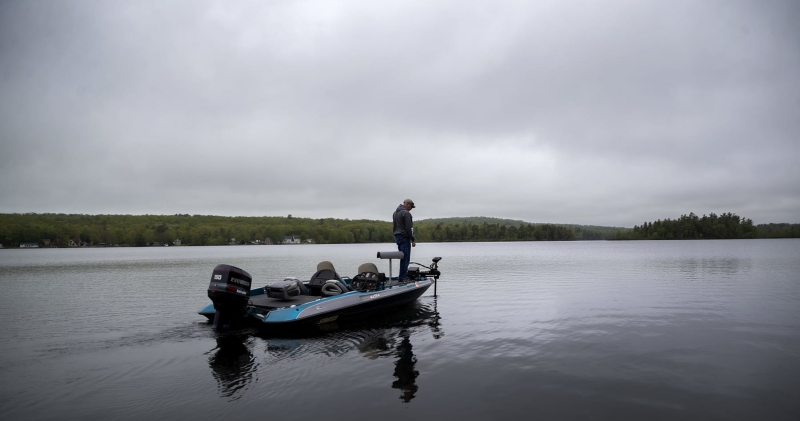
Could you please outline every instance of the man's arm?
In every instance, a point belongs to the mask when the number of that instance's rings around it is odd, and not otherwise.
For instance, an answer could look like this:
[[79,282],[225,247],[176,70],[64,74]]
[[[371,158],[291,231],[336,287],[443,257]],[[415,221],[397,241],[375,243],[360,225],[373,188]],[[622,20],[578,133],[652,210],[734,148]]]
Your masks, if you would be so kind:
[[406,212],[404,216],[404,223],[406,231],[406,236],[411,239],[412,242],[415,242],[415,237],[414,237],[412,228],[413,226],[413,221],[410,212]]

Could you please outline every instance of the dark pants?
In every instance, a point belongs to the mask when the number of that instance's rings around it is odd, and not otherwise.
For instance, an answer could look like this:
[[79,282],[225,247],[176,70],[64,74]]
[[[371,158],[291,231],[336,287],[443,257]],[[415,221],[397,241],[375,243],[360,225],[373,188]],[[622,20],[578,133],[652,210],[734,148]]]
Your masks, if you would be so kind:
[[397,279],[401,281],[406,280],[407,276],[408,268],[410,262],[411,246],[411,240],[405,236],[395,235],[396,243],[398,246],[398,251],[403,252],[404,256],[402,260],[400,260],[400,271]]

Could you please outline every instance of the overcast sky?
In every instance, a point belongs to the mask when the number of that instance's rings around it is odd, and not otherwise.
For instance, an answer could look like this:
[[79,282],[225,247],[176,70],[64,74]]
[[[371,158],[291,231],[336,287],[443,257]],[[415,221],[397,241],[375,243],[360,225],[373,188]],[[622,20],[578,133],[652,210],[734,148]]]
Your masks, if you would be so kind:
[[800,7],[799,1],[474,1],[76,1],[0,1],[0,212],[147,214],[281,215],[389,220],[395,207],[407,196],[417,202],[413,217],[488,216],[542,222],[627,226],[688,213],[733,212],[760,222],[800,222]]

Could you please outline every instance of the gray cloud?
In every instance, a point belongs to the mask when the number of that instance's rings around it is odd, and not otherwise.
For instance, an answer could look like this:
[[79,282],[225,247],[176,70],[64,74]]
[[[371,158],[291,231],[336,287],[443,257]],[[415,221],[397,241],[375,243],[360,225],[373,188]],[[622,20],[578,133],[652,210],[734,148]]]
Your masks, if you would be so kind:
[[626,225],[688,213],[735,212],[761,222],[799,222],[800,208],[800,141],[800,32],[792,19],[800,14],[797,2],[554,2],[485,4],[465,2],[125,2],[3,2],[0,11],[0,212],[179,213],[365,218],[387,219],[396,202],[410,196],[418,203],[417,218],[482,215],[548,222]]

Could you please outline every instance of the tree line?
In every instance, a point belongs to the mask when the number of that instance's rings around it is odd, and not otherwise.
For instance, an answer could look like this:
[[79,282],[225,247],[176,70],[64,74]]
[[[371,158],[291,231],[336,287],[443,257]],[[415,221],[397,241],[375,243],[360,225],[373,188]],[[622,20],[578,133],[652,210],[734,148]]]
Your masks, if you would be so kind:
[[758,234],[760,238],[800,238],[800,224],[776,223],[770,223],[768,224],[760,224],[757,226],[758,230]]
[[[326,244],[369,243],[393,243],[392,222],[369,220],[353,220],[328,218],[316,219],[291,217],[231,217],[181,214],[171,215],[102,215],[25,213],[27,214],[0,214],[0,244],[13,247],[21,243],[37,243],[41,246],[62,247],[70,245],[104,245],[145,246],[157,244],[174,244],[177,239],[183,245],[219,245],[261,243],[267,240],[279,245],[288,236],[299,237],[301,241]],[[518,226],[509,226],[499,223],[449,223],[420,221],[415,224],[415,234],[419,242],[487,241],[566,241],[580,239],[604,239],[612,235],[560,225],[523,223]]]
[[[575,230],[567,226],[548,224],[534,224],[524,223],[518,226],[508,226],[503,224],[484,222],[480,224],[465,223],[447,224],[440,222],[429,222],[423,221],[415,225],[415,236],[419,242],[431,241],[436,242],[452,242],[509,241],[568,241],[580,239]],[[391,230],[391,223],[388,228]]]
[[632,230],[625,232],[618,232],[616,239],[636,240],[645,239],[649,240],[670,239],[750,239],[759,237],[759,230],[750,218],[744,218],[732,213],[725,213],[718,215],[714,213],[700,217],[692,213],[674,220],[670,219],[658,220],[634,226]]
[[304,241],[312,238],[314,242],[325,243],[386,242],[391,240],[391,226],[387,231],[385,222],[364,220],[314,219],[286,217],[231,217],[181,214],[171,215],[89,215],[64,214],[0,214],[0,244],[12,244],[26,242],[42,242],[48,239],[51,245],[62,247],[71,243],[90,245],[110,245],[143,246],[158,244],[174,244],[177,239],[183,245],[210,245],[243,244],[269,239],[280,244],[286,236],[298,236]]
[[[320,219],[288,217],[233,217],[179,214],[173,215],[102,215],[25,213],[27,214],[0,214],[0,243],[7,247],[16,247],[21,243],[36,243],[41,247],[65,247],[71,245],[142,246],[179,243],[193,246],[262,243],[267,240],[279,245],[288,236],[298,236],[301,241],[325,244],[372,243],[390,243],[394,241],[391,222],[370,220],[356,220],[325,218]],[[415,222],[415,234],[418,242],[544,241],[688,239],[747,238],[800,238],[800,224],[766,224],[755,226],[752,220],[729,213],[698,216],[691,213],[674,220],[667,219],[648,222],[629,228],[549,224],[536,224],[492,218],[448,218]]]

